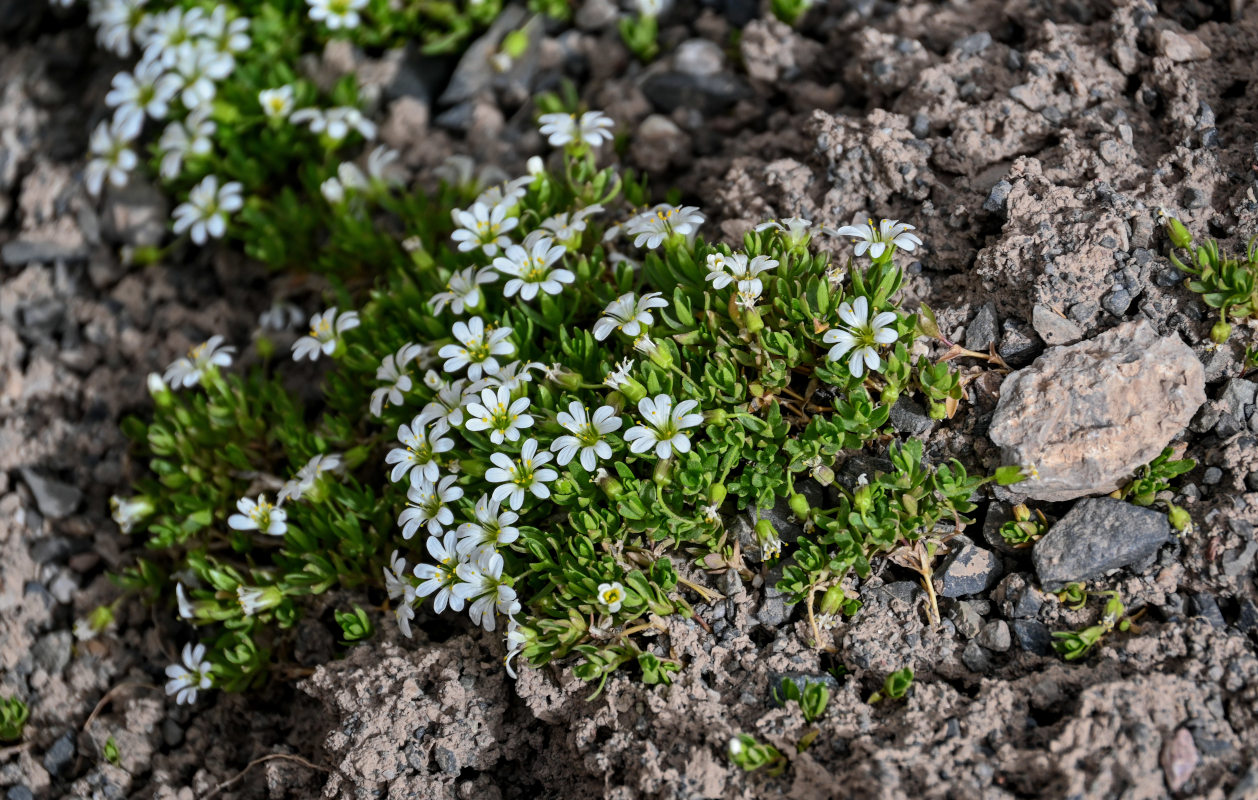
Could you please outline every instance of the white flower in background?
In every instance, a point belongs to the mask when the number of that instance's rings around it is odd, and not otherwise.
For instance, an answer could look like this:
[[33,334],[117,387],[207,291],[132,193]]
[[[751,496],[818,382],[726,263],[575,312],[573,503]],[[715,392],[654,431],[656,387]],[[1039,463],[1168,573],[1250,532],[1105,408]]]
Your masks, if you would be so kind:
[[468,557],[484,549],[495,550],[501,546],[512,543],[519,538],[519,530],[513,524],[519,519],[519,515],[511,511],[500,509],[500,503],[491,499],[489,495],[483,495],[476,504],[474,513],[475,521],[461,524],[457,529],[458,540],[456,549],[461,556]]
[[337,350],[340,338],[346,331],[356,328],[361,324],[357,311],[350,311],[339,314],[337,307],[331,307],[323,312],[314,314],[311,318],[309,334],[300,338],[291,345],[295,362],[307,358],[313,361],[318,359],[320,354],[332,356]]
[[360,25],[361,19],[359,12],[367,6],[369,0],[305,0],[310,7],[309,14],[310,19],[317,22],[323,21],[330,30],[334,31],[343,29],[348,30],[356,28]]
[[442,536],[445,527],[453,523],[454,518],[448,504],[463,497],[464,490],[455,484],[456,476],[450,475],[443,477],[436,483],[429,481],[421,472],[417,471],[411,475],[412,484],[407,493],[408,505],[401,513],[397,523],[402,527],[403,539],[410,540],[421,525],[425,525],[430,536]]
[[177,7],[147,16],[137,30],[137,38],[144,45],[144,59],[157,62],[167,69],[174,68],[181,59],[193,51],[200,36],[208,30],[208,21],[202,8],[195,7],[186,11]]
[[50,0],[50,5],[64,9],[74,6],[77,0]]
[[181,619],[190,620],[195,616],[195,606],[188,600],[183,583],[179,582],[176,587],[176,596],[178,613]]
[[867,299],[861,295],[852,302],[841,302],[838,313],[841,319],[848,327],[839,327],[826,331],[822,338],[824,343],[833,345],[828,354],[829,360],[836,361],[851,353],[849,369],[853,377],[862,378],[866,366],[873,371],[881,369],[881,360],[875,346],[894,343],[899,336],[892,326],[898,319],[894,312],[884,311],[869,319],[869,308]]
[[501,554],[491,551],[482,551],[474,561],[465,561],[457,566],[456,573],[461,582],[453,586],[453,593],[465,601],[471,601],[469,615],[474,623],[491,632],[496,628],[496,612],[514,615],[520,608],[516,593],[502,578],[504,562]]
[[184,106],[190,111],[211,106],[217,94],[217,83],[230,75],[235,67],[234,58],[229,54],[219,52],[202,40],[195,46],[183,49],[180,53],[175,68],[177,73],[182,79],[180,99]]
[[447,291],[436,294],[429,301],[434,314],[441,314],[446,305],[450,305],[452,312],[457,315],[463,314],[465,310],[479,308],[482,302],[483,293],[480,286],[497,281],[498,273],[490,267],[470,267],[452,274],[446,285]]
[[636,216],[624,224],[625,233],[633,238],[633,242],[636,247],[657,248],[665,239],[674,234],[689,236],[697,232],[705,218],[697,207],[691,206],[678,207],[667,204],[659,204],[653,208]]
[[[434,399],[425,405],[414,424],[422,426],[434,421],[442,422],[449,427],[460,426],[463,421],[463,406],[465,381],[461,379],[452,383],[440,386]],[[436,374],[430,371],[430,375]]]
[[631,292],[622,295],[606,307],[602,316],[596,322],[593,328],[593,334],[596,340],[603,341],[614,330],[620,330],[630,337],[637,337],[643,330],[643,326],[650,326],[654,321],[651,309],[668,307],[669,302],[663,299],[661,292],[647,292],[639,299]]
[[188,200],[176,207],[173,213],[174,222],[173,230],[177,235],[188,231],[193,242],[203,246],[209,237],[220,238],[226,233],[228,215],[243,208],[242,185],[234,181],[225,183],[220,189],[217,176],[209,174],[189,192]]
[[855,255],[859,257],[868,252],[871,258],[878,259],[889,245],[910,252],[922,244],[922,240],[910,231],[915,230],[914,226],[894,220],[883,219],[880,223],[878,229],[874,229],[872,220],[867,224],[856,226],[844,226],[833,232],[835,235],[852,237],[858,240],[855,247]]
[[123,534],[130,534],[136,525],[148,517],[154,510],[151,501],[144,497],[132,498],[125,498],[115,495],[110,498],[111,516]]
[[367,155],[367,173],[374,180],[379,181],[387,185],[400,185],[403,181],[402,169],[400,163],[400,154],[396,150],[380,144]]
[[164,374],[164,380],[174,388],[189,388],[200,383],[207,369],[214,367],[229,367],[232,362],[232,354],[236,351],[233,346],[220,347],[225,338],[221,335],[215,335],[206,341],[192,348],[186,357],[178,359],[168,366]]
[[367,177],[358,166],[351,162],[343,162],[338,166],[337,177],[345,188],[360,191],[367,190],[370,186]]
[[619,429],[623,423],[612,406],[604,405],[595,410],[592,416],[588,414],[588,410],[578,402],[571,401],[567,412],[558,412],[557,422],[571,433],[559,437],[552,442],[550,449],[557,453],[556,463],[561,467],[569,464],[579,451],[581,465],[588,472],[593,472],[599,459],[611,459],[612,451],[606,439],[606,435]]
[[578,118],[575,114],[561,113],[544,114],[539,117],[541,135],[548,137],[549,144],[553,147],[561,147],[578,140],[592,147],[598,147],[603,141],[609,141],[613,138],[612,129],[614,122],[605,114],[598,111],[587,111]]
[[259,327],[265,330],[283,331],[298,327],[304,320],[304,312],[296,305],[290,302],[282,302],[278,301],[273,302],[269,309],[261,313],[258,321]]
[[620,390],[631,378],[628,373],[632,369],[634,362],[632,358],[625,358],[616,368],[608,373],[603,384],[614,390]]
[[491,443],[502,444],[504,439],[513,442],[519,439],[521,429],[531,427],[534,422],[533,417],[526,413],[530,405],[529,397],[522,397],[512,401],[512,391],[504,387],[499,387],[496,392],[492,389],[484,389],[480,395],[479,402],[469,402],[466,407],[468,418],[466,422],[466,428],[471,431],[480,431],[489,430]]
[[521,653],[526,643],[525,635],[519,629],[516,621],[513,617],[509,619],[506,637],[507,652],[504,658],[504,666],[509,676],[515,679],[517,675],[511,661]]
[[772,229],[780,232],[788,244],[793,247],[797,247],[807,242],[813,234],[823,229],[806,219],[797,217],[790,217],[779,220],[769,220],[758,225],[754,229],[757,233]]
[[240,16],[228,21],[226,4],[220,4],[215,7],[206,21],[203,36],[213,42],[219,52],[235,54],[242,53],[248,50],[252,43],[248,34],[250,23],[248,18]]
[[533,179],[529,174],[512,180],[499,182],[490,186],[478,195],[474,202],[482,204],[488,208],[493,208],[500,205],[508,209],[516,205],[527,193],[527,188]]
[[511,276],[504,286],[503,297],[513,297],[517,292],[524,301],[532,300],[540,290],[551,295],[556,295],[563,291],[563,284],[573,283],[576,274],[564,268],[550,269],[566,253],[566,249],[548,237],[542,236],[536,239],[529,248],[513,244],[507,248],[504,255],[494,260],[493,267],[504,275]]
[[440,454],[451,450],[454,445],[454,439],[443,437],[450,427],[443,421],[437,421],[430,429],[426,429],[422,416],[418,416],[409,424],[399,425],[397,437],[403,447],[392,449],[386,456],[386,464],[394,464],[389,480],[396,482],[400,480],[415,467],[419,467],[418,472],[430,482],[436,482],[440,474],[440,468],[436,458]]
[[300,109],[292,113],[289,119],[294,124],[307,124],[310,131],[316,134],[325,134],[332,140],[338,142],[346,138],[351,130],[355,130],[365,139],[370,141],[375,138],[377,131],[375,124],[366,118],[359,109],[352,107],[335,107],[326,110],[311,108]]
[[138,164],[138,157],[129,145],[139,135],[141,118],[138,122],[135,118],[115,116],[110,122],[101,122],[93,132],[89,141],[90,159],[85,169],[84,180],[89,193],[94,196],[99,196],[106,178],[115,187],[126,186],[130,174]]
[[[532,381],[530,370],[542,366],[536,362],[524,362],[517,360],[502,366],[496,374],[484,377],[478,384],[478,389],[485,388],[504,388],[513,393],[522,390],[525,384]],[[485,384],[480,388],[479,384]]]
[[496,356],[512,354],[516,348],[507,340],[512,334],[512,328],[504,327],[486,329],[482,319],[478,315],[465,322],[461,320],[454,323],[452,333],[458,343],[444,345],[437,354],[446,360],[442,369],[451,374],[467,366],[467,376],[474,381],[479,380],[483,374],[495,374],[500,370]]
[[404,401],[404,393],[412,390],[413,382],[406,370],[407,365],[411,363],[422,350],[422,346],[408,342],[395,353],[386,355],[376,373],[376,379],[386,384],[373,391],[369,406],[372,414],[379,418],[382,414],[385,401],[394,406],[400,406]]
[[115,119],[122,119],[121,127],[140,129],[146,114],[154,120],[164,119],[169,111],[169,103],[181,87],[179,77],[165,73],[160,64],[141,61],[135,68],[135,74],[124,71],[115,74],[111,82],[111,91],[106,94],[105,101],[107,106],[115,109]]
[[538,440],[530,438],[523,445],[519,456],[516,460],[501,452],[492,453],[490,457],[494,466],[486,471],[484,479],[497,484],[491,496],[492,500],[500,502],[508,497],[511,509],[517,510],[522,506],[527,492],[542,500],[550,498],[550,491],[546,484],[556,479],[559,475],[554,469],[540,468],[554,457],[548,452],[538,452]]
[[258,94],[259,103],[265,115],[271,119],[287,119],[294,109],[294,91],[292,86],[286,84],[274,89],[263,90]]
[[231,529],[244,531],[255,530],[268,535],[283,536],[287,529],[286,520],[286,511],[268,502],[264,494],[255,501],[246,497],[237,501],[238,513],[230,516],[227,523]]
[[600,584],[598,588],[598,598],[599,604],[605,608],[609,613],[615,613],[619,611],[623,603],[625,596],[624,586],[619,582],[614,581]]
[[331,205],[336,206],[343,202],[345,198],[345,194],[343,185],[337,177],[331,177],[324,181],[320,185],[320,191],[325,200]]
[[198,691],[209,689],[212,683],[211,676],[212,665],[205,659],[206,647],[202,644],[193,645],[189,643],[184,646],[182,653],[182,663],[167,665],[166,674],[169,679],[165,686],[166,695],[175,695],[177,704],[191,704],[196,702]]
[[414,607],[418,594],[416,587],[407,582],[401,589],[394,611],[399,630],[402,634],[408,638],[412,636],[411,622],[414,618],[416,612]]
[[541,229],[551,232],[557,241],[567,243],[574,242],[587,228],[587,218],[597,213],[601,213],[603,209],[602,205],[595,204],[572,213],[562,212],[543,221],[540,226]]
[[699,405],[696,400],[685,400],[674,407],[673,400],[667,395],[661,394],[654,397],[643,397],[637,405],[647,425],[636,425],[623,435],[633,453],[647,453],[653,448],[660,459],[669,457],[673,452],[685,454],[691,449],[690,439],[683,429],[697,426],[703,422],[703,414],[689,413]]
[[158,147],[162,154],[160,172],[163,178],[174,180],[181,173],[184,159],[190,156],[206,156],[212,152],[212,137],[217,128],[216,123],[209,117],[209,108],[201,108],[187,115],[184,121],[173,121],[166,126],[158,142]]
[[721,289],[735,282],[753,281],[755,286],[752,292],[758,297],[763,290],[759,275],[765,271],[779,266],[777,260],[764,256],[757,256],[749,260],[745,254],[736,253],[726,256],[720,253],[708,254],[706,261],[709,271],[704,280],[711,281],[714,289]]
[[465,252],[480,248],[485,255],[495,256],[500,249],[510,245],[510,240],[505,234],[517,226],[518,218],[507,215],[508,207],[504,202],[491,206],[476,201],[468,210],[456,209],[452,210],[452,218],[457,228],[450,237],[458,246],[458,250]]
[[526,169],[529,175],[536,177],[545,172],[545,162],[540,156],[534,155],[529,158],[526,163]]
[[401,557],[396,549],[390,554],[389,565],[382,568],[386,591],[390,600],[396,600],[404,595],[405,589],[411,585],[405,576],[407,566],[405,558]]
[[427,597],[433,595],[434,612],[441,613],[448,607],[457,612],[462,611],[465,603],[463,598],[455,594],[451,589],[459,582],[455,572],[461,560],[456,548],[456,533],[452,530],[445,533],[444,537],[430,536],[427,540],[426,547],[431,557],[437,562],[436,566],[422,562],[413,569],[414,576],[423,582],[416,588],[416,594],[420,597]]
[[144,10],[147,0],[96,0],[90,4],[89,24],[96,29],[96,40],[100,46],[121,58],[128,58],[131,54],[133,33],[144,17]]
[[277,502],[281,504],[287,501],[300,499],[304,494],[312,489],[322,473],[333,471],[340,468],[342,461],[341,454],[332,453],[315,455],[300,469],[295,477],[284,484],[278,493]]

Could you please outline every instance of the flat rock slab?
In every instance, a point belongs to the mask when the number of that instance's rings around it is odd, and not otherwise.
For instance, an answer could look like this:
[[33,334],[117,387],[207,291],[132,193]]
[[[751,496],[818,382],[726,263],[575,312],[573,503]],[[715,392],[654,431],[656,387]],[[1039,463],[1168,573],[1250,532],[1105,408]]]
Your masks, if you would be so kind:
[[1001,448],[1005,464],[1034,465],[1039,477],[1009,487],[1016,496],[1056,502],[1113,491],[1153,458],[1187,425],[1205,400],[1204,369],[1192,350],[1176,336],[1160,337],[1145,319],[1124,323],[1095,338],[1071,346],[1051,348],[1030,366],[1009,375],[1001,385],[999,402],[989,430],[990,439]]
[[1153,557],[1161,546],[1171,540],[1172,534],[1166,514],[1110,498],[1093,498],[1080,501],[1035,544],[1032,553],[1035,570],[1042,586],[1051,592],[1073,581],[1084,581],[1101,576],[1113,570],[1141,563]]

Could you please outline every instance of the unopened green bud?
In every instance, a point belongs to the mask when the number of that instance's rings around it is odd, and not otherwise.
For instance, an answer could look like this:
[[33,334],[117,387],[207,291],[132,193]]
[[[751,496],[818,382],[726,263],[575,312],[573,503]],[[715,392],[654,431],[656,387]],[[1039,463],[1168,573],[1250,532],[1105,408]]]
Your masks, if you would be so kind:
[[839,584],[829,587],[822,598],[819,609],[821,614],[829,616],[834,616],[841,612],[847,600],[845,593]]
[[656,464],[653,474],[653,480],[656,485],[661,487],[670,485],[672,482],[671,476],[672,458],[660,459]]
[[569,495],[575,492],[575,485],[569,478],[561,478],[552,485],[554,492],[561,495]]
[[600,470],[603,474],[595,481],[604,494],[610,500],[615,501],[619,499],[623,493],[623,484],[617,479],[604,471]]
[[634,405],[647,396],[647,390],[640,382],[633,378],[626,378],[619,387],[619,391]]
[[803,495],[799,493],[795,493],[790,496],[788,501],[790,509],[797,519],[801,520],[805,520],[810,517],[811,509],[808,499]]
[[1184,225],[1177,219],[1167,216],[1166,221],[1167,233],[1172,243],[1175,247],[1187,249],[1191,246],[1193,240],[1191,235]]
[[872,491],[868,485],[861,485],[855,491],[853,497],[853,506],[862,514],[867,513],[873,504]]
[[881,404],[887,406],[894,405],[900,395],[900,391],[898,387],[888,385],[881,391],[880,398]]
[[754,334],[764,329],[764,323],[759,311],[757,308],[753,307],[744,311],[744,327],[748,333]]
[[169,408],[174,399],[171,391],[160,374],[154,372],[147,375],[147,387],[153,399],[156,406],[163,409]]
[[813,466],[810,472],[813,479],[823,486],[829,486],[834,482],[835,476],[833,469],[826,465],[818,463]]
[[707,497],[710,504],[715,505],[719,505],[723,503],[727,496],[727,487],[722,483],[717,483],[709,486],[707,493]]
[[1228,339],[1232,331],[1232,326],[1226,322],[1221,320],[1212,326],[1210,336],[1212,341],[1217,344],[1224,344]]
[[1192,526],[1192,520],[1188,511],[1180,506],[1171,504],[1168,513],[1168,518],[1171,525],[1178,532],[1183,533],[1190,530]]
[[720,426],[725,424],[728,420],[728,412],[723,409],[715,409],[704,412],[704,418],[706,423]]

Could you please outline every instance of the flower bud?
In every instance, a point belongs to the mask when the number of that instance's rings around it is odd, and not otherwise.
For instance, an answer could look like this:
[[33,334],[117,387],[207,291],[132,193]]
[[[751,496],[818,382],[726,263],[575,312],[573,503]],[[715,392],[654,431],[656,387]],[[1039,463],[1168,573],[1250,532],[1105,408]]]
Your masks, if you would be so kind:
[[719,506],[723,503],[727,496],[727,487],[722,483],[717,483],[709,486],[707,493],[707,498],[710,504]]
[[723,409],[712,409],[704,413],[704,419],[706,423],[719,426],[724,425],[728,420],[729,414]]
[[800,520],[806,520],[810,517],[811,509],[809,502],[805,496],[799,493],[795,493],[790,496],[788,501],[790,509],[796,518]]
[[884,387],[880,394],[880,401],[882,405],[891,406],[895,404],[900,394],[899,388],[895,386],[889,385]]
[[1183,533],[1192,529],[1192,520],[1190,514],[1181,506],[1171,504],[1168,513],[1168,518],[1172,527],[1178,532]]
[[754,307],[744,310],[744,327],[748,333],[754,334],[764,329],[764,322],[758,309]]
[[836,585],[829,587],[822,598],[819,609],[821,614],[830,616],[834,616],[840,613],[846,602],[846,595],[841,586]]
[[636,405],[640,400],[647,396],[647,391],[641,383],[633,378],[628,378],[619,386],[619,391],[632,403]]
[[597,484],[607,498],[613,502],[619,499],[623,492],[623,484],[604,469],[600,468],[597,474],[596,481]]
[[529,174],[535,177],[545,173],[545,164],[540,156],[534,155],[527,160],[526,165],[528,173]]
[[762,517],[757,522],[754,529],[756,541],[760,545],[762,552],[762,558],[766,560],[778,557],[781,553],[781,540],[771,521]]
[[873,504],[872,491],[868,485],[860,485],[853,494],[853,504],[857,511],[863,514],[867,513]]
[[1221,320],[1212,326],[1210,337],[1215,344],[1224,344],[1228,339],[1232,331],[1232,326],[1226,322]]
[[1179,220],[1168,216],[1165,221],[1168,235],[1172,244],[1176,247],[1186,249],[1190,247],[1192,243],[1192,237],[1186,228]]
[[656,485],[662,487],[671,485],[672,481],[670,474],[672,465],[672,458],[658,460],[655,466],[653,474],[653,480]]

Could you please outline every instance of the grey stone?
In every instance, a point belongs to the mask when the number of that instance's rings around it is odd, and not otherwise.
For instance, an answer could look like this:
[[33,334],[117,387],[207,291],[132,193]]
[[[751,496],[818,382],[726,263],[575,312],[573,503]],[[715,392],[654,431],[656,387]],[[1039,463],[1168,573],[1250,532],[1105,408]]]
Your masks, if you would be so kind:
[[76,753],[73,733],[66,733],[55,741],[45,754],[43,761],[43,766],[53,778],[61,778],[63,773],[73,760]]
[[1113,570],[1138,564],[1152,558],[1161,546],[1172,538],[1170,525],[1165,514],[1148,508],[1141,508],[1113,498],[1092,498],[1079,501],[1032,549],[1034,566],[1041,585],[1051,592],[1072,581],[1084,581],[1101,576]]
[[993,186],[988,196],[983,205],[983,209],[989,212],[995,213],[1004,212],[1007,206],[1008,198],[1012,189],[1012,184],[1007,180],[1002,179]]
[[6,266],[21,266],[32,263],[50,264],[59,261],[79,261],[86,260],[89,251],[84,245],[67,245],[62,243],[31,240],[16,240],[4,244],[0,251],[0,258]]
[[501,41],[508,33],[522,27],[528,13],[522,6],[506,5],[487,31],[468,46],[455,69],[445,90],[439,99],[441,105],[456,105],[469,100],[491,87],[497,73],[490,60],[496,52]]
[[185,732],[181,725],[171,717],[167,717],[163,720],[162,727],[162,737],[167,747],[174,748],[182,744],[185,738]]
[[856,453],[846,459],[840,468],[836,471],[835,482],[848,490],[853,490],[860,484],[860,478],[863,474],[867,480],[872,480],[877,473],[889,473],[895,468],[889,459],[860,453]]
[[1189,188],[1184,193],[1182,202],[1185,208],[1194,210],[1204,208],[1210,205],[1209,196],[1202,190],[1198,188]]
[[1048,655],[1052,653],[1052,636],[1047,626],[1037,620],[1029,619],[1017,619],[1012,621],[1011,626],[1012,635],[1022,650],[1039,655]]
[[1243,632],[1251,634],[1258,631],[1258,606],[1252,600],[1245,598],[1240,601],[1236,627]]
[[73,543],[64,537],[52,536],[38,538],[31,544],[30,551],[31,558],[37,563],[44,564],[65,561],[75,550]]
[[986,649],[996,652],[1006,652],[1011,648],[1012,642],[1009,626],[1004,620],[993,620],[984,625],[976,638],[977,643]]
[[970,640],[978,635],[985,621],[975,604],[969,601],[959,601],[950,615],[958,633]]
[[1002,570],[999,558],[991,551],[967,543],[949,555],[937,577],[937,590],[941,596],[953,598],[977,594],[994,586],[1001,574]]
[[54,479],[43,476],[29,468],[23,467],[20,471],[22,478],[32,493],[40,512],[50,519],[62,519],[75,511],[82,500],[82,492],[77,488]]
[[1217,402],[1221,412],[1244,420],[1253,414],[1256,400],[1258,396],[1258,383],[1238,378],[1231,378],[1226,383]]
[[998,334],[998,322],[995,304],[989,301],[982,306],[967,326],[965,342],[968,349],[978,352],[986,352],[990,344],[996,341]]
[[894,601],[902,603],[911,608],[924,593],[923,589],[915,581],[893,581],[880,587],[875,591],[885,597],[888,602]]
[[1018,367],[1027,365],[1042,352],[1043,344],[1029,327],[1016,320],[1006,319],[1003,324],[1003,331],[997,351],[1006,362],[1012,366]]
[[574,23],[579,30],[590,32],[598,32],[615,24],[619,15],[619,10],[616,3],[611,0],[584,0],[580,5],[574,16]]
[[1202,592],[1191,596],[1191,607],[1194,614],[1207,620],[1215,629],[1222,629],[1228,626],[1214,597],[1207,593]]
[[1165,288],[1170,288],[1178,285],[1184,280],[1184,275],[1176,268],[1172,266],[1168,266],[1158,271],[1153,281],[1159,286]]
[[51,675],[59,675],[69,663],[72,655],[73,637],[71,631],[63,630],[47,634],[36,641],[32,648],[32,654],[36,666],[43,669]]
[[993,595],[1001,602],[1001,611],[1007,619],[1031,618],[1036,617],[1043,606],[1047,596],[1033,585],[1029,573],[1014,573],[1004,579]]
[[438,764],[439,768],[444,772],[451,775],[458,775],[461,771],[459,763],[456,754],[450,749],[443,747],[436,747],[433,752]]
[[5,796],[7,800],[34,800],[34,795],[30,789],[23,785],[17,785],[9,788]]
[[992,43],[992,37],[990,33],[986,31],[980,31],[957,40],[953,45],[954,49],[961,53],[968,55],[974,55],[982,52],[988,48]]
[[1223,472],[1219,467],[1212,466],[1205,469],[1202,479],[1202,482],[1208,485],[1215,485],[1221,482],[1223,476]]
[[929,435],[935,424],[921,405],[906,396],[902,395],[891,408],[890,415],[890,421],[897,431],[911,436],[922,437]]
[[1122,316],[1130,306],[1134,298],[1130,291],[1123,287],[1115,287],[1104,295],[1101,300],[1101,304],[1104,309],[1115,316]]
[[679,108],[693,109],[705,116],[719,114],[740,100],[749,99],[752,95],[751,89],[743,79],[731,73],[725,72],[709,75],[691,75],[674,70],[652,74],[642,84],[642,91],[657,109],[669,113]]
[[914,114],[911,121],[911,131],[916,138],[920,139],[924,139],[930,134],[930,120],[928,116],[919,112]]
[[1038,304],[1033,307],[1032,316],[1032,325],[1044,342],[1050,345],[1063,345],[1072,344],[1080,340],[1083,335],[1083,330],[1075,323],[1042,304]]
[[982,647],[975,641],[971,641],[965,647],[962,653],[961,659],[965,666],[972,671],[978,673],[983,673],[988,672],[991,668],[991,660],[990,655],[987,650]]
[[757,612],[756,616],[760,623],[769,627],[780,627],[789,617],[790,611],[786,604],[785,597],[781,595],[770,596],[766,593]]
[[680,72],[695,76],[710,76],[721,72],[724,66],[724,55],[720,47],[714,42],[704,39],[690,39],[679,44],[673,56],[673,67]]

